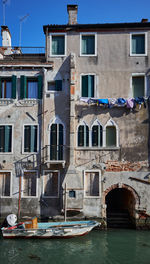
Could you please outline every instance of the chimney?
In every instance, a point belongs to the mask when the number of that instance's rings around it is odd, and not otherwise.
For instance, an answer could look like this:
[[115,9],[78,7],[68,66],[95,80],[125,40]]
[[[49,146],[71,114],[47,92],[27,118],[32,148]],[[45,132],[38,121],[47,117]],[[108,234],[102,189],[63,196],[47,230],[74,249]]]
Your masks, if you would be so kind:
[[145,23],[149,21],[148,20],[147,18],[143,18],[141,21],[141,23]]
[[68,23],[69,25],[73,25],[77,24],[77,17],[78,5],[67,5],[67,10],[69,15],[69,19]]
[[1,26],[1,30],[2,42],[2,47],[6,48],[5,49],[4,53],[5,55],[9,55],[12,54],[11,45],[11,35],[9,30],[7,26]]

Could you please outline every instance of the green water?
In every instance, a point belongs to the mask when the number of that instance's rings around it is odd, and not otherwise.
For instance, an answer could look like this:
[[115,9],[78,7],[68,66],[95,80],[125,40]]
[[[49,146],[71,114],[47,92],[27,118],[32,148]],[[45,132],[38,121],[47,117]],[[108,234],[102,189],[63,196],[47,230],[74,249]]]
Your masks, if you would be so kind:
[[34,263],[51,264],[58,264],[56,263],[65,264],[116,264],[150,264],[150,231],[122,230],[117,230],[99,231],[95,230],[85,236],[80,238],[64,239],[42,239],[4,239],[0,236],[0,263],[3,264],[30,264]]

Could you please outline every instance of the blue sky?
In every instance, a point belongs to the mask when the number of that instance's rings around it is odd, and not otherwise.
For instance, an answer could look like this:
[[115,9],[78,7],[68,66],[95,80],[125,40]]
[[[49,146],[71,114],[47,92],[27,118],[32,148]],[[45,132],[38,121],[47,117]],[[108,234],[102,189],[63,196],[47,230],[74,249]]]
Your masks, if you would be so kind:
[[[5,25],[7,25],[11,33],[12,39],[12,46],[19,46],[19,36],[20,26],[19,19],[28,14],[29,15],[22,23],[21,46],[32,46],[36,47],[45,45],[45,37],[43,31],[43,25],[52,24],[66,24],[68,21],[67,4],[78,4],[78,23],[84,24],[89,23],[108,23],[131,22],[140,22],[142,18],[148,18],[150,22],[150,0],[102,0],[104,1],[96,0],[42,0],[6,0],[5,11]],[[0,0],[0,25],[3,25],[3,6],[2,2],[5,0]],[[1,35],[0,37],[0,47],[2,44]]]

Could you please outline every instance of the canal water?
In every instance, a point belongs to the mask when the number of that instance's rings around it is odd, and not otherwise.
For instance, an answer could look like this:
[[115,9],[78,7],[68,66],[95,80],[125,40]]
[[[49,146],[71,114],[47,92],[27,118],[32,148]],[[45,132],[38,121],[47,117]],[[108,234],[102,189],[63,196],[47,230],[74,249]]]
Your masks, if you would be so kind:
[[119,230],[112,230],[104,231],[94,230],[87,235],[79,238],[63,239],[50,239],[52,240],[44,239],[30,239],[26,240],[22,239],[4,239],[0,235],[0,264],[32,264],[36,263],[49,264],[150,264],[150,231],[123,230]]

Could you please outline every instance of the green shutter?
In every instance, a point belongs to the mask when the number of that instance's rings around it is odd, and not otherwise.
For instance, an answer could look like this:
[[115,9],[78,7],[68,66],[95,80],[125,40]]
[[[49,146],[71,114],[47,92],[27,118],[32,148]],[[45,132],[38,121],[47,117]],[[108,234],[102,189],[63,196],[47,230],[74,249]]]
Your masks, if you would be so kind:
[[55,87],[56,91],[61,91],[62,89],[62,80],[56,80],[55,83]]
[[2,98],[2,78],[0,76],[0,98]]
[[98,126],[96,125],[95,124],[92,128],[92,146],[98,146]]
[[52,124],[51,126],[50,141],[51,142],[50,149],[50,159],[53,160],[57,160],[57,124]]
[[94,97],[94,75],[88,75],[88,97]]
[[21,78],[20,93],[20,99],[28,98],[27,97],[27,77],[22,75]]
[[88,75],[84,75],[80,78],[82,78],[82,95],[80,96],[84,97],[88,97]]
[[79,147],[84,146],[84,126],[82,125],[81,124],[78,128],[78,145]]
[[52,36],[52,55],[64,55],[64,36]]
[[141,35],[132,35],[132,54],[145,54],[145,35],[143,34]]
[[95,54],[95,37],[93,36],[88,36],[87,39],[87,44],[88,48],[87,53],[90,54]]
[[115,147],[116,145],[116,128],[113,126],[107,126],[106,129],[106,146],[109,147]]
[[30,128],[30,152],[37,152],[37,126],[31,125]]
[[132,80],[133,98],[134,96],[134,98],[139,97],[143,97],[144,95],[144,76],[136,76],[138,77],[133,77]]
[[4,152],[11,152],[11,141],[12,127],[11,126],[7,126],[6,124],[5,129],[5,141]]
[[58,160],[63,160],[63,125],[61,124],[59,124],[59,140],[58,155]]
[[43,83],[43,79],[42,75],[39,75],[38,78],[38,99],[42,99],[42,93]]
[[86,142],[84,143],[86,143],[86,147],[90,146],[89,145],[89,127],[87,125],[83,127],[86,129],[85,138]]
[[17,79],[15,75],[13,75],[12,78],[12,98],[15,99],[16,99],[16,89]]

